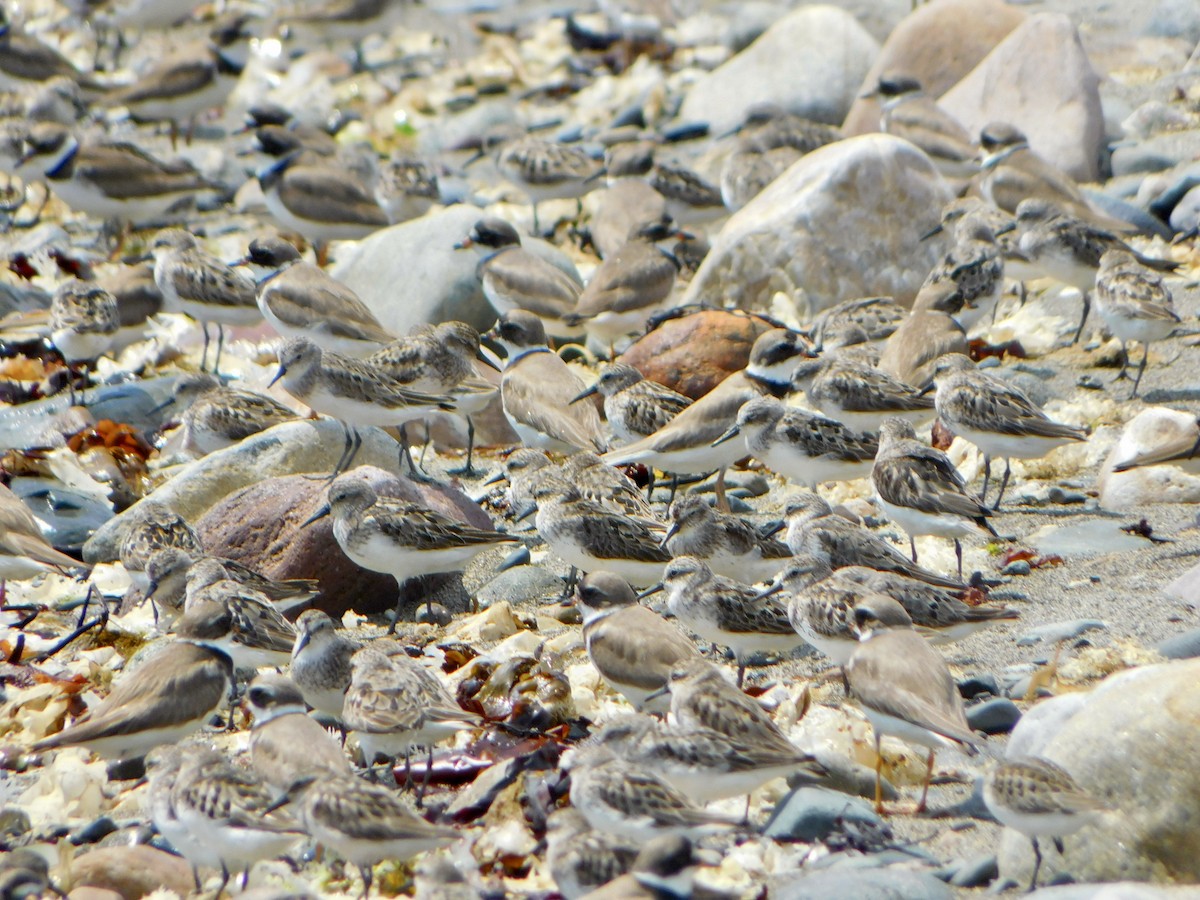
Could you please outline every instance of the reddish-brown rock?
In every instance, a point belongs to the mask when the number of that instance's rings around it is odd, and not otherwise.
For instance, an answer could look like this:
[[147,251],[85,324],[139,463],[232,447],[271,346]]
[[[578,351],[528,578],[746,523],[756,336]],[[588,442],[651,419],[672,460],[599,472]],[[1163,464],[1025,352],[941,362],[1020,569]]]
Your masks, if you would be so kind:
[[91,887],[113,892],[125,900],[138,900],[161,888],[185,897],[193,891],[193,880],[191,868],[182,858],[145,845],[103,847],[85,853],[70,862],[71,880],[75,888]]
[[[269,479],[234,492],[211,508],[196,525],[204,547],[212,554],[232,558],[277,579],[309,578],[318,580],[322,591],[313,604],[338,618],[350,608],[365,615],[395,609],[398,588],[393,577],[364,570],[345,556],[333,536],[330,516],[302,528],[302,524],[325,502],[327,481],[298,475]],[[356,469],[380,494],[422,504],[442,514],[484,528],[494,527],[486,513],[457,488],[444,484],[424,485],[370,466]],[[406,607],[424,602],[428,594],[455,612],[465,608],[467,599],[459,574],[434,576],[405,585]]]
[[648,379],[659,382],[693,399],[697,399],[710,391],[730,374],[745,368],[752,345],[758,336],[773,327],[760,318],[718,310],[706,310],[681,318],[668,320],[634,344],[621,356],[620,361],[636,368]]

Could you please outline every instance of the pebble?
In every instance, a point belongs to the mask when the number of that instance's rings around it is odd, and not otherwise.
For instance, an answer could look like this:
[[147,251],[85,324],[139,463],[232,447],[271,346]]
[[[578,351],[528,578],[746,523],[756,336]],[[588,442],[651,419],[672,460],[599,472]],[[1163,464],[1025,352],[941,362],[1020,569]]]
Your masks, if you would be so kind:
[[1195,628],[1185,632],[1168,638],[1158,643],[1155,648],[1161,655],[1168,659],[1189,659],[1200,657],[1200,628]]
[[421,603],[416,612],[416,622],[431,624],[441,627],[447,626],[453,619],[453,614],[440,602]]
[[1011,699],[997,696],[967,708],[966,713],[968,722],[973,730],[990,735],[1010,733],[1022,716],[1021,711]]
[[1105,630],[1109,627],[1104,621],[1092,619],[1078,619],[1068,621],[1048,624],[1034,629],[1023,634],[1017,641],[1018,646],[1025,646],[1045,642],[1051,644],[1075,638],[1089,631],[1098,630]]
[[503,571],[475,592],[476,602],[480,608],[485,609],[497,603],[505,602],[515,605],[537,599],[561,595],[565,584],[561,578],[541,566],[525,565]]
[[772,880],[769,891],[772,900],[845,900],[850,897],[860,900],[952,900],[954,892],[932,874],[898,868],[876,869],[827,869],[813,874],[786,876]]
[[948,876],[946,880],[951,886],[968,888],[975,887],[983,887],[994,881],[998,874],[998,864],[995,854],[982,854],[969,859],[954,862],[945,870]]
[[763,831],[766,837],[811,842],[823,840],[836,830],[842,821],[856,825],[879,827],[883,822],[870,806],[862,800],[840,792],[818,787],[805,786],[792,791],[777,803]]
[[1016,560],[1006,565],[1001,571],[1001,574],[1008,576],[1022,576],[1029,575],[1032,570],[1031,564],[1026,560]]
[[988,674],[971,676],[958,682],[957,686],[960,694],[965,700],[970,700],[983,695],[999,696],[1000,690],[998,684],[994,676]]
[[96,843],[108,835],[120,829],[110,816],[102,816],[70,834],[69,838],[71,842],[76,845]]

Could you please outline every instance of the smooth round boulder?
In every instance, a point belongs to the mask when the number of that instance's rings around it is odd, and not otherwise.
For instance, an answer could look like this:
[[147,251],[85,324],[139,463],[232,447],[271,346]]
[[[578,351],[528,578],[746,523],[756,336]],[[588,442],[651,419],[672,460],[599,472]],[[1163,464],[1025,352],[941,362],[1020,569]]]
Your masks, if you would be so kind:
[[1100,504],[1104,509],[1123,510],[1134,506],[1162,502],[1189,503],[1200,502],[1200,478],[1178,465],[1164,464],[1131,468],[1121,472],[1114,471],[1115,467],[1166,446],[1179,447],[1182,452],[1195,443],[1198,434],[1195,414],[1163,407],[1151,407],[1142,411],[1125,425],[1119,438],[1101,467],[1097,483]]
[[844,140],[821,148],[800,159],[725,223],[684,295],[683,303],[761,311],[775,311],[778,294],[801,321],[845,300],[869,296],[891,296],[901,303],[910,303],[940,255],[937,243],[920,239],[939,223],[941,209],[952,197],[952,191],[925,154],[907,141],[881,133]]

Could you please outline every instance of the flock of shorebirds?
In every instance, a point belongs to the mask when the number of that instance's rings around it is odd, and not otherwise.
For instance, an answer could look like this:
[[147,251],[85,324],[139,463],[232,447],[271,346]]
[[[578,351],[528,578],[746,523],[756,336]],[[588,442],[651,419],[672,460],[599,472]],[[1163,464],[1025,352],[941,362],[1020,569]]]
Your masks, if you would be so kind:
[[[646,378],[615,354],[672,308],[690,262],[705,251],[701,227],[746,204],[795,160],[841,138],[837,129],[776,109],[748,108],[717,185],[687,167],[688,141],[669,145],[645,126],[594,136],[605,152],[511,128],[480,135],[476,149],[537,208],[624,183],[657,193],[667,213],[635,224],[584,285],[527,248],[514,224],[483,213],[459,246],[479,253],[478,280],[498,319],[485,335],[463,322],[438,322],[398,337],[323,267],[329,242],[353,240],[430,210],[447,160],[365,157],[286,110],[262,104],[250,121],[255,153],[276,156],[257,170],[264,225],[234,265],[208,253],[195,223],[153,231],[143,283],[68,278],[54,292],[45,335],[66,366],[68,387],[100,356],[118,351],[141,322],[131,310],[133,291],[157,293],[161,311],[189,315],[205,332],[201,371],[180,376],[170,402],[192,454],[215,453],[298,416],[284,400],[219,378],[225,329],[268,323],[281,338],[273,381],[300,406],[343,423],[345,443],[322,506],[302,528],[330,516],[337,545],[357,565],[398,581],[463,570],[482,554],[527,543],[517,523],[532,516],[537,541],[571,568],[586,654],[599,675],[636,710],[606,722],[563,759],[571,790],[545,823],[549,871],[564,897],[686,897],[709,852],[750,831],[748,794],[780,776],[822,780],[826,766],[791,742],[763,705],[742,690],[746,667],[810,646],[841,670],[847,695],[875,728],[875,805],[883,810],[880,742],[886,735],[928,749],[926,778],[916,809],[923,810],[938,748],[982,749],[939,645],[1018,614],[987,601],[983,576],[964,579],[962,540],[996,535],[1013,459],[1030,460],[1088,438],[1086,429],[1053,420],[1019,388],[971,360],[969,334],[994,314],[1010,282],[1049,278],[1082,293],[1081,338],[1092,302],[1112,335],[1143,346],[1130,397],[1137,396],[1152,344],[1181,327],[1166,279],[1177,264],[1143,255],[1130,245],[1133,227],[1094,207],[1071,179],[1038,156],[1017,128],[997,122],[975,141],[906,75],[880,77],[881,129],[916,143],[946,178],[971,189],[945,209],[939,231],[947,249],[910,309],[886,297],[851,300],[826,311],[804,331],[770,326],[755,340],[745,367],[696,400]],[[497,725],[462,707],[434,666],[392,637],[355,641],[321,610],[301,610],[318,592],[313,582],[279,581],[207,551],[188,522],[151,496],[128,514],[119,560],[171,639],[122,677],[97,707],[31,747],[33,754],[80,746],[109,758],[146,757],[148,818],[192,867],[230,874],[314,840],[361,870],[365,896],[376,865],[471,841],[472,829],[431,821],[372,766],[428,750],[468,733]],[[0,82],[15,90],[0,129],[0,167],[23,184],[18,205],[39,189],[93,222],[153,223],[202,194],[218,207],[237,189],[139,148],[136,129],[119,141],[98,130],[114,110],[186,131],[230,95],[261,22],[219,21],[206,40],[118,85],[81,70],[16,24],[0,29]],[[464,422],[469,438],[462,474],[475,475],[474,421],[497,398],[521,444],[502,459],[511,524],[504,530],[473,527],[419,504],[378,494],[353,468],[366,427],[400,427],[401,470],[428,479],[409,455],[404,425],[441,416]],[[989,765],[983,797],[997,820],[1033,838],[1070,835],[1107,810],[1053,762],[1019,758]],[[0,493],[0,577],[15,582],[82,565],[49,545],[19,498]],[[294,39],[354,41],[385,31],[402,4],[382,0],[308,11],[287,22]],[[749,456],[795,488],[774,531],[731,511],[724,473]],[[882,514],[910,537],[909,553],[830,507],[818,486],[869,477]],[[191,737],[225,707],[236,687],[253,715],[248,766]],[[984,482],[977,493],[943,452],[921,437],[935,419],[984,455]],[[191,13],[192,2],[111,3],[111,23],[122,30],[162,28]],[[954,541],[958,571],[939,573],[919,564],[915,538],[930,535]],[[611,359],[591,374],[553,349],[579,340]],[[487,892],[474,870],[439,874],[444,890]],[[746,795],[747,818],[711,811],[708,803]],[[728,649],[737,672],[703,654],[694,637]],[[716,506],[686,486],[717,471]],[[313,263],[284,235],[299,235],[318,250]],[[340,744],[307,710],[339,724]],[[1005,466],[989,506],[993,461]],[[650,473],[647,487],[626,475],[640,466]],[[663,591],[662,614],[642,601]],[[218,326],[211,368],[209,326]]]

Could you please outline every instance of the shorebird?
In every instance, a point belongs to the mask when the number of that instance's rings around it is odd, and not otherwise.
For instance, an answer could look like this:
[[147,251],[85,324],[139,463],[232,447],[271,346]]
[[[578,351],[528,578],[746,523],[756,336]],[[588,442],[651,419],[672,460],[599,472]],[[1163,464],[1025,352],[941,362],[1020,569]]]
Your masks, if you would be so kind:
[[169,548],[179,549],[197,558],[205,555],[198,535],[184,518],[155,500],[148,498],[127,514],[128,520],[124,527],[118,557],[131,579],[133,589],[145,594],[149,586],[147,570],[150,561],[158,551]]
[[542,322],[533,314],[520,309],[501,316],[491,334],[508,352],[501,381],[501,395],[505,415],[526,446],[562,452],[588,448],[603,454],[606,444],[598,413],[593,405],[570,402],[587,386],[548,346]]
[[1132,253],[1118,249],[1108,249],[1101,257],[1095,283],[1097,310],[1110,329],[1122,342],[1122,368],[1119,377],[1125,377],[1129,359],[1127,345],[1129,341],[1136,340],[1143,344],[1143,355],[1129,398],[1134,399],[1147,364],[1150,343],[1165,338],[1181,324],[1181,319],[1173,309],[1172,296],[1161,275],[1141,263]]
[[[305,525],[332,514],[334,536],[347,557],[367,570],[392,575],[400,588],[411,578],[434,574],[461,571],[480,553],[519,540],[502,532],[479,528],[451,519],[420,504],[378,495],[372,486],[357,476],[349,474],[335,479],[329,486],[327,503],[315,511]],[[389,633],[394,631],[404,598],[401,594]]]
[[1005,470],[993,509],[998,511],[1010,474],[1010,458],[1027,459],[1041,458],[1054,449],[1067,443],[1087,439],[1085,430],[1053,421],[1022,392],[1007,381],[975,367],[969,358],[960,354],[948,354],[939,361],[935,374],[937,412],[940,419],[952,432],[978,447],[984,456],[984,482],[981,499],[985,504],[993,455],[1005,458]]
[[859,329],[871,343],[884,341],[894,333],[910,315],[909,310],[889,297],[866,297],[846,301],[823,311],[814,319],[810,330],[812,339],[818,349],[825,349],[827,336],[838,336],[852,329]]
[[201,370],[206,368],[209,342],[208,322],[216,322],[218,330],[218,342],[213,371],[217,373],[224,341],[224,326],[253,326],[263,318],[256,301],[254,283],[235,268],[226,265],[204,251],[192,233],[180,228],[169,228],[158,233],[151,246],[155,262],[155,281],[163,296],[165,312],[183,313],[201,323],[204,336]]
[[276,425],[296,419],[297,413],[268,395],[232,386],[225,386],[213,375],[195,373],[181,376],[175,383],[170,402],[183,409],[180,420],[184,435],[184,446],[192,448],[204,455],[226,448]]
[[1050,837],[1061,855],[1064,851],[1062,837],[1075,833],[1104,814],[1106,810],[1102,803],[1082,789],[1071,775],[1060,766],[1045,759],[1032,757],[999,762],[985,777],[983,797],[988,810],[1002,824],[1020,832],[1031,839],[1035,862],[1028,890],[1035,890],[1042,859],[1038,837]]
[[584,642],[591,662],[607,683],[639,710],[665,711],[667,706],[661,697],[673,668],[683,662],[701,658],[694,644],[673,624],[639,603],[628,583],[613,572],[595,571],[582,578],[576,588],[575,603],[582,615]]
[[883,132],[905,139],[922,150],[946,178],[967,179],[978,173],[978,151],[968,132],[955,118],[939,107],[934,99],[926,94],[918,80],[909,75],[896,72],[885,72],[879,77],[877,86],[862,97],[879,99],[881,104],[880,128]]
[[664,570],[662,584],[668,595],[668,607],[678,620],[702,639],[729,647],[734,653],[738,669],[738,687],[743,684],[747,660],[755,654],[765,652],[785,653],[795,650],[805,643],[792,626],[785,608],[748,585],[713,573],[705,563],[693,557],[683,556],[672,560]]
[[120,325],[120,317],[116,298],[107,290],[86,282],[71,280],[59,285],[52,298],[50,309],[50,340],[67,366],[70,397],[74,406],[74,380],[70,370],[74,363],[94,364],[98,358],[111,350]]
[[594,900],[659,900],[692,897],[701,893],[694,884],[695,871],[701,866],[716,865],[708,856],[701,856],[690,839],[677,835],[663,835],[644,844],[629,872],[587,895]]
[[380,164],[374,191],[376,201],[386,214],[391,224],[397,224],[421,217],[441,198],[436,168],[428,162],[418,158],[393,154],[391,158]]
[[622,443],[629,443],[654,433],[665,426],[679,413],[692,404],[691,399],[661,384],[647,379],[633,366],[620,363],[610,363],[602,367],[595,382],[570,401],[576,403],[597,394],[604,397],[605,416],[616,439]]
[[352,657],[362,647],[361,643],[340,633],[331,618],[321,610],[311,609],[301,614],[295,622],[296,636],[291,655],[290,674],[305,703],[313,708],[341,721],[346,693],[351,683]]
[[305,712],[305,702],[297,685],[287,676],[274,673],[263,673],[256,676],[247,688],[244,703],[253,716],[249,747],[251,766],[258,778],[280,793],[286,793],[293,785],[316,772],[351,773],[350,762],[339,745],[323,727]]
[[1006,262],[993,230],[990,207],[960,215],[952,214],[954,244],[944,257],[930,272],[926,279],[926,285],[946,280],[953,284],[962,301],[963,307],[957,318],[965,331],[970,332],[978,322],[990,312],[994,316],[1003,289]]
[[43,535],[34,516],[18,496],[5,486],[0,485],[0,599],[4,596],[5,583],[9,580],[24,580],[49,571],[63,572],[87,566],[53,547]]
[[793,555],[787,545],[772,537],[765,537],[749,522],[735,515],[717,511],[700,495],[686,495],[672,502],[669,510],[671,523],[663,539],[663,545],[673,557],[689,556],[701,560],[717,574],[749,583],[771,579]]
[[555,809],[547,819],[547,865],[560,894],[567,900],[576,900],[629,872],[637,858],[640,845],[634,841],[593,829],[577,809],[569,806]]
[[916,388],[900,381],[876,367],[862,363],[843,351],[803,362],[794,370],[793,385],[794,389],[805,391],[810,403],[823,414],[851,428],[861,431],[877,431],[885,417],[897,416],[918,425],[933,419],[934,399],[924,395]]
[[873,726],[876,746],[876,783],[875,804],[877,812],[883,812],[881,781],[882,757],[880,751],[882,736],[890,735],[928,748],[926,777],[916,811],[924,811],[936,750],[942,747],[959,747],[972,754],[982,741],[970,730],[956,684],[940,654],[904,623],[908,618],[896,601],[882,595],[871,595],[858,601],[854,608],[854,624],[862,639],[843,670],[848,693],[860,706]]
[[964,304],[957,286],[951,280],[924,285],[914,301],[912,311],[885,341],[878,365],[879,369],[891,377],[920,389],[927,387],[932,381],[936,361],[947,353],[968,353],[969,347],[965,329],[962,324]]
[[736,422],[713,444],[719,444],[741,435],[748,453],[778,474],[812,488],[821,483],[852,480],[868,476],[878,443],[872,435],[856,433],[838,421],[791,408],[772,397],[762,397],[746,403],[739,411]]
[[557,338],[579,337],[583,332],[580,326],[568,326],[563,318],[575,309],[583,287],[574,277],[540,256],[522,247],[519,232],[509,223],[496,217],[486,217],[476,222],[468,236],[456,245],[456,250],[477,246],[490,251],[480,259],[475,269],[485,296],[498,316],[502,317],[518,309],[532,314],[539,318],[546,333]]
[[304,261],[295,247],[280,237],[255,238],[250,242],[247,256],[238,262],[258,272],[256,299],[263,316],[283,338],[306,337],[324,349],[354,357],[368,356],[396,337],[386,330],[371,311],[350,288],[337,281],[318,266]]
[[200,729],[227,700],[233,681],[233,665],[227,653],[203,644],[181,641],[168,643],[147,660],[117,681],[108,696],[85,716],[58,733],[35,743],[32,748],[35,753],[67,746],[83,746],[102,757],[119,759],[141,757],[157,746],[174,743]]
[[913,561],[917,561],[914,536],[928,534],[953,539],[958,564],[958,576],[962,578],[962,549],[960,539],[982,530],[997,538],[997,534],[987,520],[993,513],[967,492],[964,480],[944,453],[918,441],[910,422],[893,416],[883,422],[880,432],[880,446],[872,471],[872,481],[885,514],[909,535]]

